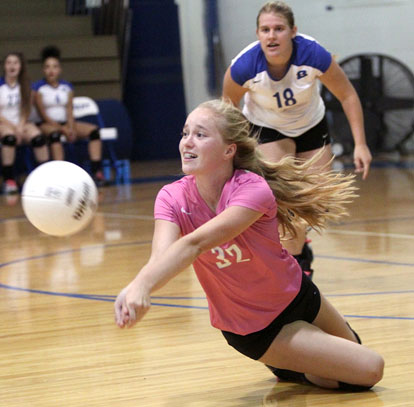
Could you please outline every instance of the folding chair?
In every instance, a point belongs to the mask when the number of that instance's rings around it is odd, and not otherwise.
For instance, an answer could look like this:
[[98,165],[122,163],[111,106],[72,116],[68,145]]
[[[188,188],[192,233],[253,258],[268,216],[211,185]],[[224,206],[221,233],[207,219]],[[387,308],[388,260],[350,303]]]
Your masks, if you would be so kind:
[[130,167],[129,160],[118,160],[115,151],[115,143],[118,137],[118,131],[116,127],[106,127],[98,106],[96,102],[92,98],[83,96],[73,97],[73,114],[75,119],[84,119],[88,117],[95,119],[96,123],[99,127],[100,131],[100,136],[103,145],[106,149],[108,153],[109,159],[104,159],[102,163],[104,176],[107,180],[111,180],[111,169],[115,169],[115,183],[126,183],[130,181]]

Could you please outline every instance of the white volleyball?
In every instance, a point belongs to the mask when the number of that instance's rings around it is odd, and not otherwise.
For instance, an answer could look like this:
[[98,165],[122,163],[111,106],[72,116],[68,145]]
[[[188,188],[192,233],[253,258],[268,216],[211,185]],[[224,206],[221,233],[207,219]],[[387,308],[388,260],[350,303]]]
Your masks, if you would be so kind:
[[51,161],[41,165],[31,172],[24,183],[22,191],[22,204],[24,212],[29,221],[38,229],[47,234],[57,236],[66,236],[78,232],[87,226],[96,212],[98,195],[96,186],[90,175],[82,168],[72,163],[65,161]]

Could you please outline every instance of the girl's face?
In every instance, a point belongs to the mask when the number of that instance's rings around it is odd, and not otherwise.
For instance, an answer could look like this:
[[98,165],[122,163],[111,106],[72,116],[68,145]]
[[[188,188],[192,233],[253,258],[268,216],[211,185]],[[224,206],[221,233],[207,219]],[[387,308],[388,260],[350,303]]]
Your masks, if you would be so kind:
[[5,76],[8,80],[9,79],[17,80],[21,70],[21,63],[20,58],[16,55],[8,55],[6,59],[4,65]]
[[277,59],[283,58],[283,60],[289,59],[292,51],[292,40],[295,36],[297,31],[297,27],[290,28],[286,19],[286,18],[281,15],[273,13],[262,13],[259,18],[259,26],[256,31],[257,38],[260,41],[261,47],[268,61],[275,60],[277,63]]
[[57,82],[59,78],[61,73],[61,68],[59,60],[53,57],[49,57],[44,61],[43,66],[43,70],[44,76],[47,82],[51,82],[52,83]]
[[225,165],[232,165],[232,161],[235,151],[235,144],[229,145],[224,142],[215,122],[217,120],[212,111],[206,108],[197,108],[188,116],[184,126],[179,148],[182,164],[182,169],[185,174],[200,175],[208,174],[213,175],[215,171],[220,170]]

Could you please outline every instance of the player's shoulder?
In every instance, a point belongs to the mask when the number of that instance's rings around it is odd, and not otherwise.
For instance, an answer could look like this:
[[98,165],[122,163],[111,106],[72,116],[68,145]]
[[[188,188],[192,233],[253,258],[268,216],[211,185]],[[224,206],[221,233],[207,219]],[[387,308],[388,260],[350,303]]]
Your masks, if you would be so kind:
[[254,185],[259,188],[270,189],[270,188],[266,180],[261,176],[255,173],[245,169],[238,169],[234,172],[233,179],[233,183],[239,186],[248,185]]
[[255,41],[243,49],[232,61],[231,67],[231,71],[232,77],[234,81],[241,85],[250,79],[254,78],[256,74],[262,72],[266,70],[266,60],[259,41]]
[[271,208],[274,208],[275,204],[275,197],[268,183],[262,176],[244,169],[239,169],[235,171],[232,182],[232,188],[227,189],[230,202],[231,201],[238,204],[242,203],[246,205],[250,208],[266,212]]
[[331,62],[331,54],[314,38],[308,35],[302,33],[298,33],[293,40],[294,52],[293,60],[293,64],[298,66],[307,65],[319,69],[324,72],[329,66]]
[[303,49],[308,47],[317,46],[321,46],[319,42],[313,37],[309,35],[302,33],[298,32],[296,36],[293,38],[293,42],[297,45],[299,49]]
[[162,195],[171,197],[171,199],[175,200],[181,197],[186,195],[192,187],[194,183],[192,176],[184,176],[184,177],[163,186],[159,192],[159,195],[164,196]]
[[59,81],[59,86],[61,87],[65,87],[71,89],[69,90],[73,90],[73,84],[71,82],[61,79]]
[[32,83],[32,89],[36,91],[37,91],[41,88],[47,85],[47,83],[45,79],[41,79]]
[[259,41],[254,41],[241,50],[234,58],[233,57],[232,64],[241,59],[244,60],[252,60],[256,59],[262,55],[263,55],[262,49]]

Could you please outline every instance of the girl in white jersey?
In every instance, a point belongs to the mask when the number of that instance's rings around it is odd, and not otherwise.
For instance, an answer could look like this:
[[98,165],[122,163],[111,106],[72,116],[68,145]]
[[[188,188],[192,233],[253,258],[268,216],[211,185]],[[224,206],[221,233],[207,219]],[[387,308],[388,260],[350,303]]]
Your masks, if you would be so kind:
[[184,126],[179,148],[185,177],[162,188],[155,201],[155,226],[150,259],[130,284],[121,291],[115,302],[115,320],[120,327],[130,327],[143,318],[151,304],[150,294],[192,264],[207,297],[212,325],[221,330],[229,344],[242,353],[267,365],[279,378],[316,384],[323,387],[359,390],[371,387],[381,379],[383,370],[383,358],[375,352],[359,344],[359,339],[346,322],[302,271],[295,259],[281,246],[278,231],[278,223],[294,235],[298,222],[303,219],[314,228],[322,228],[326,221],[336,219],[345,213],[344,204],[354,196],[353,176],[326,171],[316,175],[308,171],[316,159],[300,163],[290,156],[276,164],[262,160],[255,138],[250,137],[250,124],[239,110],[233,104],[220,100],[203,103],[189,115]]
[[7,194],[19,192],[14,173],[14,165],[16,157],[16,145],[23,143],[29,143],[32,145],[36,160],[39,164],[48,160],[49,156],[45,137],[37,127],[28,121],[31,105],[31,90],[26,68],[26,63],[23,55],[17,52],[8,54],[5,58],[4,63],[4,75],[0,80],[0,130],[2,174],[3,178],[3,192]]
[[72,84],[59,78],[62,71],[60,60],[60,50],[53,46],[48,46],[42,50],[42,56],[44,79],[40,80],[33,84],[33,88],[35,93],[35,104],[42,121],[39,125],[43,132],[47,135],[53,159],[64,160],[64,150],[61,141],[61,137],[65,135],[67,142],[72,142],[78,139],[89,139],[88,150],[91,162],[91,171],[94,179],[98,186],[105,185],[105,180],[102,171],[102,145],[98,126],[88,123],[75,120],[73,116],[73,105],[72,103],[74,94]]
[[[317,154],[324,147],[323,152],[312,170],[317,171],[331,161],[332,155],[325,114],[325,107],[318,88],[318,79],[338,98],[348,119],[355,142],[354,161],[357,172],[362,172],[363,180],[367,176],[371,160],[371,155],[365,138],[362,109],[357,93],[342,70],[329,53],[312,38],[298,33],[291,8],[281,1],[266,3],[258,12],[256,33],[258,41],[248,46],[233,60],[224,77],[223,96],[228,97],[237,107],[244,96],[243,112],[252,124],[254,132],[260,131],[260,150],[268,160],[276,162],[286,155],[290,155],[307,159]],[[303,269],[311,275],[312,271],[310,264],[313,258],[312,252],[305,242],[306,230],[298,230],[298,238],[285,240],[284,244],[288,251],[296,257]]]

